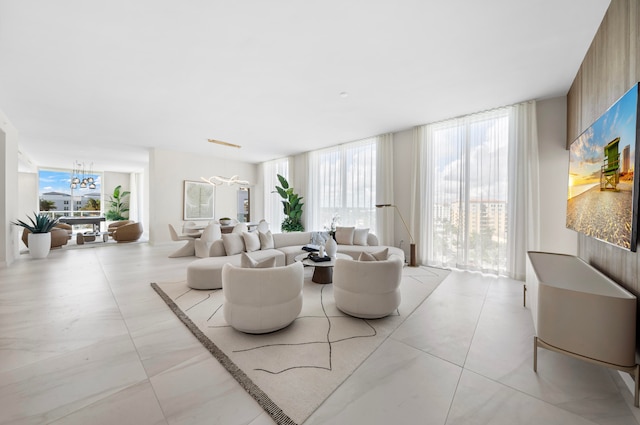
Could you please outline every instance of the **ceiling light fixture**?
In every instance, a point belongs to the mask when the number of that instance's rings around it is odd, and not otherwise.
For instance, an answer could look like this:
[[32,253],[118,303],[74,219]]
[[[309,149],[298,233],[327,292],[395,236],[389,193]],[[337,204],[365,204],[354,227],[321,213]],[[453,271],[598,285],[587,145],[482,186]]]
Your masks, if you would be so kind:
[[344,91],[339,94],[341,98],[346,98],[350,95],[345,91]]
[[251,182],[244,180],[239,180],[239,175],[235,175],[229,178],[221,176],[213,176],[209,178],[201,177],[202,180],[214,186],[217,186],[225,183],[229,186],[236,184],[242,186],[249,186]]
[[237,148],[241,148],[241,146],[236,144],[231,143],[213,139],[207,139],[209,143],[217,144],[225,146]]

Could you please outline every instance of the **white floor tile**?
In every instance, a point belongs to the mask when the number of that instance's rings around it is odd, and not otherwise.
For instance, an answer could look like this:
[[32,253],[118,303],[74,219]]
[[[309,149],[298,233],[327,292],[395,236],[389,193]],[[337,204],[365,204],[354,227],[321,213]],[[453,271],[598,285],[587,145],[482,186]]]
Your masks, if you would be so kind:
[[[132,244],[69,250],[53,250],[46,260],[32,260],[24,254],[10,267],[0,270],[0,424],[185,424],[233,424],[268,425],[275,423],[197,341],[150,287],[149,283],[186,280],[186,266],[196,258],[167,259],[178,245]],[[453,271],[417,309],[313,414],[307,424],[353,423],[496,424],[565,424],[640,425],[640,410],[632,406],[632,397],[616,372],[540,349],[537,374],[532,371],[533,329],[530,311],[522,306],[522,282],[479,274]],[[419,267],[404,267],[404,281],[434,287],[437,278],[448,271]]]

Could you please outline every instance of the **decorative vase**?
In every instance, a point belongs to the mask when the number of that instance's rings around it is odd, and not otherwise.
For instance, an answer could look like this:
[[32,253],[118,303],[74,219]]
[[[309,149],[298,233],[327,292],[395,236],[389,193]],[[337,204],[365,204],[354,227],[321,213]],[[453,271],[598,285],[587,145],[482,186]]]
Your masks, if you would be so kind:
[[28,233],[28,244],[29,250],[31,257],[37,259],[46,258],[50,250],[51,244],[51,235],[50,231],[45,233]]
[[332,238],[334,237],[329,237],[329,238],[325,244],[325,251],[328,256],[332,258],[335,258],[337,253],[337,247],[338,249],[337,242]]

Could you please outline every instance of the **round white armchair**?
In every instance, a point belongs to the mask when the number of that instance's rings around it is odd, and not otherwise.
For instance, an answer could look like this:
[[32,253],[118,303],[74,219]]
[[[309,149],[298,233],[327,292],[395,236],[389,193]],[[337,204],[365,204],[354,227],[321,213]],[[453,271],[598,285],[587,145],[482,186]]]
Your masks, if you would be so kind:
[[240,268],[227,263],[222,268],[222,288],[225,299],[224,306],[224,316],[227,323],[235,329],[243,332],[256,334],[271,332],[284,328],[294,321],[301,311],[303,299],[302,292],[304,281],[303,263],[296,262],[287,266],[270,268]]
[[388,259],[379,261],[360,261],[349,259],[337,259],[333,273],[333,293],[337,308],[349,315],[360,318],[371,319],[385,317],[397,309],[400,304],[401,296],[399,287],[402,277],[403,260],[398,256],[391,254]]

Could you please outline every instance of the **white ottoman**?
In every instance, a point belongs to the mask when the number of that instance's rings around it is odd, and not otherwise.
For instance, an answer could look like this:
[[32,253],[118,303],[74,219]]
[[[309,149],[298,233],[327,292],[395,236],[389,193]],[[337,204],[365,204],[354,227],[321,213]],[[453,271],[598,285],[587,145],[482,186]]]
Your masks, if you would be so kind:
[[222,269],[225,264],[229,263],[240,266],[240,256],[235,255],[233,256],[211,257],[201,259],[194,261],[187,266],[187,284],[190,288],[197,289],[222,289]]

